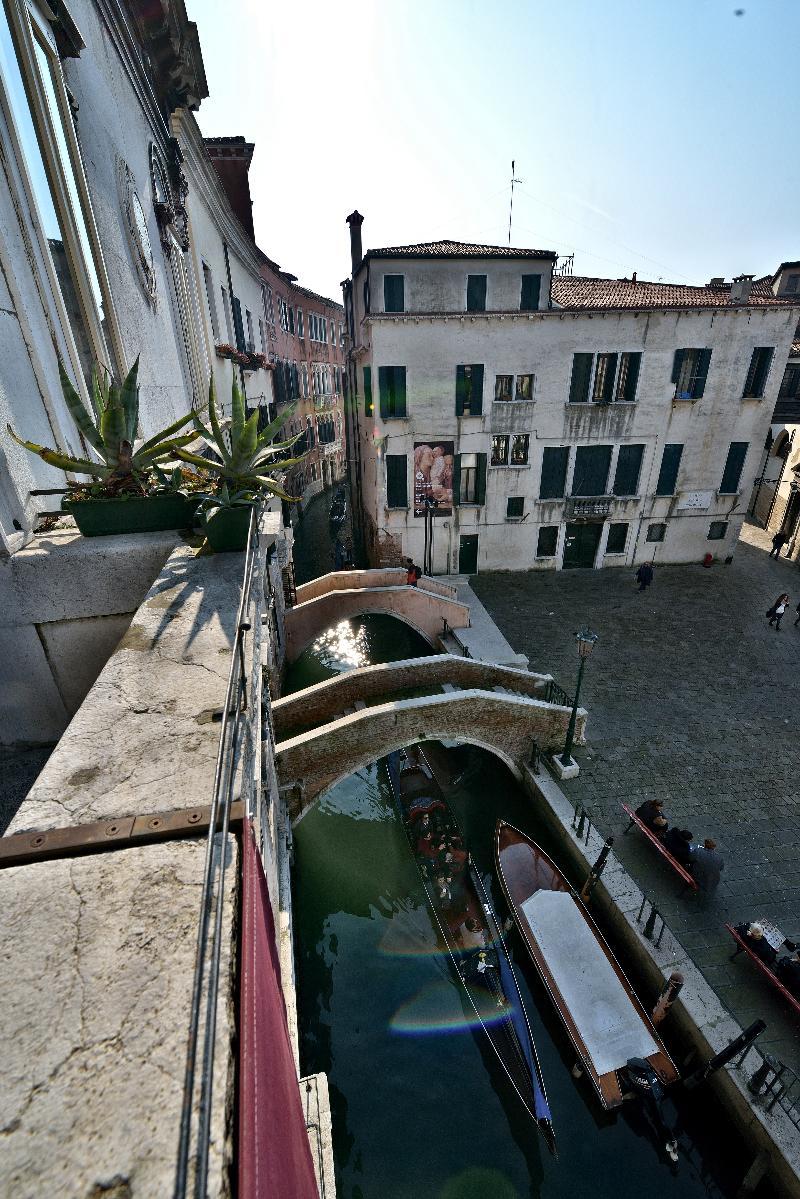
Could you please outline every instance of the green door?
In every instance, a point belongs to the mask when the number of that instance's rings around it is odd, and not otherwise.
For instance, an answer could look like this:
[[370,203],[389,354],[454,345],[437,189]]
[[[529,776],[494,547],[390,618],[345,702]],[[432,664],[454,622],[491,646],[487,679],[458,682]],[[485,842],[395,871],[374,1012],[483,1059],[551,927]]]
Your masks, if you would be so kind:
[[602,523],[568,523],[566,529],[566,533],[562,565],[564,569],[577,568],[593,568],[602,530]]
[[460,536],[459,549],[459,574],[477,574],[478,535]]

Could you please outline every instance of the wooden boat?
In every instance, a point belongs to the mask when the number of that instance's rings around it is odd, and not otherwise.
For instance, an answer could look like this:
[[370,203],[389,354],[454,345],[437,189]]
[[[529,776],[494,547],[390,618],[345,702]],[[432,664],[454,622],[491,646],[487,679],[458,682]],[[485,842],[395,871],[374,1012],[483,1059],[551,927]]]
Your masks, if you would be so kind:
[[[441,948],[447,953],[469,1018],[476,1022],[514,1092],[538,1127],[550,1151],[555,1155],[555,1138],[543,1078],[523,1003],[498,922],[485,889],[469,854],[464,849],[455,819],[422,751],[416,748],[391,753],[387,760],[394,801],[409,842],[429,902]],[[433,852],[443,837],[452,848],[452,861],[443,869],[437,865],[444,857]],[[467,929],[465,921],[469,920],[477,927]]]
[[586,907],[545,852],[535,842],[509,824],[499,820],[496,832],[496,859],[499,878],[517,926],[576,1051],[581,1066],[591,1080],[604,1109],[619,1107],[631,1088],[626,1066],[631,1059],[644,1060],[665,1087],[680,1078],[653,1024]]

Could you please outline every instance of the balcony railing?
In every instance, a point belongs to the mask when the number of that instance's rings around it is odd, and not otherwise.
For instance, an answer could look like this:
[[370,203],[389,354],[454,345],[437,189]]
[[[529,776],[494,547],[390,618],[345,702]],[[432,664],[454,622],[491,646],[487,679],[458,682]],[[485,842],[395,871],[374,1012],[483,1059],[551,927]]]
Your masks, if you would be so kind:
[[607,495],[589,497],[579,496],[566,497],[564,513],[566,519],[573,517],[606,517],[611,511],[616,497]]

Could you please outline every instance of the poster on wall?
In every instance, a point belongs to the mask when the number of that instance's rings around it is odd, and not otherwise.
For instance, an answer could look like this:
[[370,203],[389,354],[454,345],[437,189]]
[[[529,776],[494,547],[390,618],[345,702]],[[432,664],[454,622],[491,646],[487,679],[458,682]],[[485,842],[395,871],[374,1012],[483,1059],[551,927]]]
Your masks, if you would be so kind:
[[453,494],[454,441],[432,441],[414,443],[414,517],[421,517],[425,515],[426,500],[429,496],[436,504],[434,511],[437,516],[448,516],[452,514]]

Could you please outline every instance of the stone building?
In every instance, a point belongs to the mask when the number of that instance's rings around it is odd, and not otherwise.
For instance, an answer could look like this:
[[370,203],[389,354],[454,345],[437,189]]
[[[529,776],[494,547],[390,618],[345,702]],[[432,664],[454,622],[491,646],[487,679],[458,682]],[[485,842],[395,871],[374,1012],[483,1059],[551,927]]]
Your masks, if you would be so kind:
[[483,569],[548,569],[629,565],[654,558],[662,562],[701,561],[708,552],[724,560],[734,550],[800,312],[800,297],[786,290],[786,268],[770,279],[715,279],[703,287],[558,275],[555,252],[443,242],[361,251],[361,214],[349,216],[353,276],[344,285],[352,401],[348,408],[348,445],[354,513],[368,561],[387,564],[409,554],[435,573],[469,573]]

